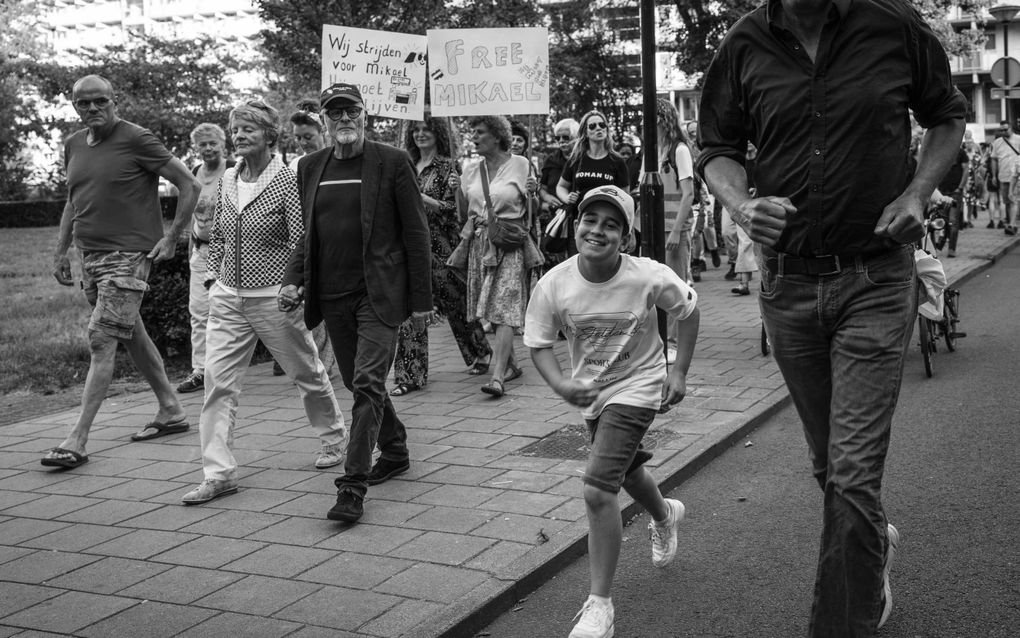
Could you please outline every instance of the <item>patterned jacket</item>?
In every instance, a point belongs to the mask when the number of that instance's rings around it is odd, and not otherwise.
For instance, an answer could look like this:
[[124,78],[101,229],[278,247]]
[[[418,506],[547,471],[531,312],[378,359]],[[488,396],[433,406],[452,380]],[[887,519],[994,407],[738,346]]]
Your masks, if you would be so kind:
[[255,183],[255,198],[239,212],[237,182],[245,161],[241,159],[235,167],[226,170],[220,182],[213,222],[210,231],[209,256],[209,274],[223,285],[234,288],[255,288],[280,284],[292,250],[302,238],[304,225],[295,175],[275,154]]

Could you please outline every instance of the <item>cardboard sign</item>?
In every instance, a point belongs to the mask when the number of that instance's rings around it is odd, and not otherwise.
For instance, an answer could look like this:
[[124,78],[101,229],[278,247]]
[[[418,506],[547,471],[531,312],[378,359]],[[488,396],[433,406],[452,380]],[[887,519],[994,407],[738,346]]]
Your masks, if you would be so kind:
[[500,28],[496,29],[441,29],[428,31],[429,74],[431,87],[431,112],[438,116],[546,114],[549,110],[549,73],[548,34],[546,28]]
[[337,81],[358,85],[362,94],[366,109],[370,114],[400,119],[421,120],[424,116],[426,60],[426,36],[421,36],[323,24],[321,81],[323,90]]

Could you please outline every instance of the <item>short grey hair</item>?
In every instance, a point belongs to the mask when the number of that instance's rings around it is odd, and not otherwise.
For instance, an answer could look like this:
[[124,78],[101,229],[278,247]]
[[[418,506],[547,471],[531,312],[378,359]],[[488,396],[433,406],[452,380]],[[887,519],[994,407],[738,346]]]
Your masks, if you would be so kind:
[[210,135],[225,143],[226,137],[224,130],[217,124],[206,122],[198,124],[191,132],[190,135],[191,144],[195,144],[198,136],[205,135]]
[[281,127],[281,120],[278,110],[260,100],[252,100],[239,105],[230,111],[229,119],[232,128],[234,120],[246,120],[261,128],[265,134],[269,146],[274,147],[279,138]]
[[553,127],[554,132],[566,125],[569,129],[570,133],[572,137],[577,137],[579,131],[580,125],[578,121],[572,118],[565,118],[555,123]]

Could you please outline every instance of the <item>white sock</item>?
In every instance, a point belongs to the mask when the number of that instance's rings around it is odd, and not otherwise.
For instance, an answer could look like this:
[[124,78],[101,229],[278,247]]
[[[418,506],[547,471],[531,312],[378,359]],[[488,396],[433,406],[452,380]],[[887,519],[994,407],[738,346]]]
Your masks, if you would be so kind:
[[605,605],[611,605],[611,597],[607,597],[599,596],[594,594],[590,594],[589,599],[599,602]]

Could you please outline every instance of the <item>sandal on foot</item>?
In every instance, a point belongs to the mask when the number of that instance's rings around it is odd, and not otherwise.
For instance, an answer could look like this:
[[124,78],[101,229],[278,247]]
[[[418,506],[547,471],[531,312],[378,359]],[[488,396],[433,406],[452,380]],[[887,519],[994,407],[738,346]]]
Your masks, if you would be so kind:
[[503,382],[494,379],[482,386],[481,391],[498,399],[504,395],[504,387]]
[[476,362],[467,370],[467,374],[474,376],[477,376],[487,374],[489,370],[489,363],[485,362]]
[[190,428],[185,416],[176,420],[164,423],[154,421],[149,423],[144,426],[141,432],[134,434],[130,437],[132,441],[145,441],[169,435],[188,431]]
[[407,394],[411,392],[419,390],[421,388],[417,384],[409,383],[400,383],[392,390],[388,393],[392,396],[402,396]]
[[89,461],[89,456],[59,447],[55,447],[48,452],[46,456],[41,459],[41,465],[51,467],[58,467],[66,469],[72,469],[81,466]]
[[523,375],[523,370],[519,367],[512,363],[508,363],[507,369],[508,373],[504,378],[504,382],[515,380]]

